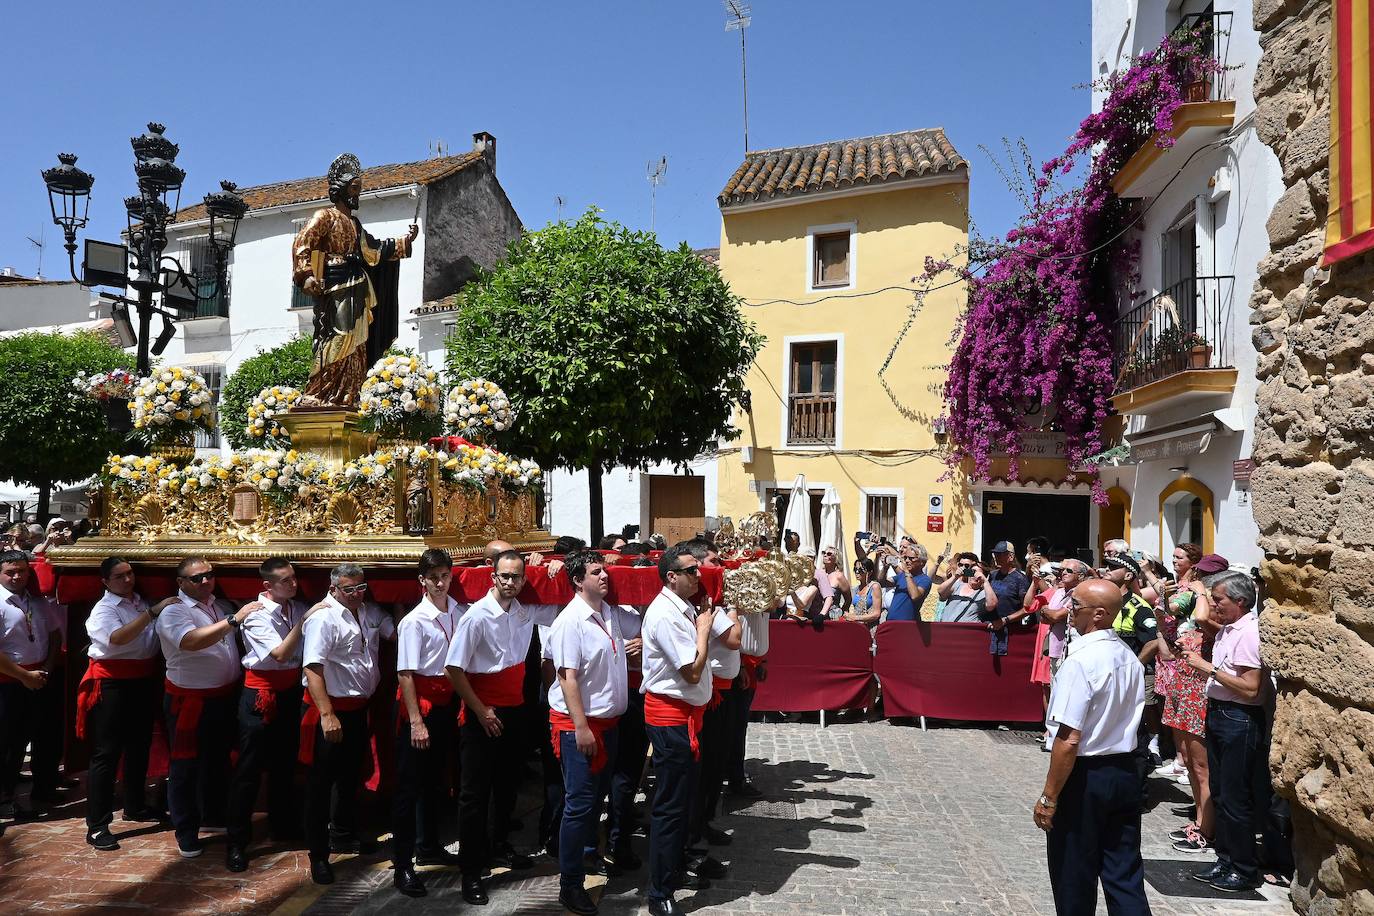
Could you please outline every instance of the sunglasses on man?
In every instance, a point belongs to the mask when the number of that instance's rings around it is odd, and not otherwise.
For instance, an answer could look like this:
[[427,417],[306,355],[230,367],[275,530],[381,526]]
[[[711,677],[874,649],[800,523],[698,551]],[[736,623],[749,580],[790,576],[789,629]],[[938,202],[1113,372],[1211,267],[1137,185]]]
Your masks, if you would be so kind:
[[368,588],[367,582],[348,586],[343,585],[335,586],[341,594],[352,596],[365,593]]
[[215,574],[212,570],[192,575],[182,576],[186,580],[198,584],[202,584],[211,579],[215,578]]
[[699,575],[700,564],[687,567],[677,568],[672,569],[669,571],[684,575],[695,576]]

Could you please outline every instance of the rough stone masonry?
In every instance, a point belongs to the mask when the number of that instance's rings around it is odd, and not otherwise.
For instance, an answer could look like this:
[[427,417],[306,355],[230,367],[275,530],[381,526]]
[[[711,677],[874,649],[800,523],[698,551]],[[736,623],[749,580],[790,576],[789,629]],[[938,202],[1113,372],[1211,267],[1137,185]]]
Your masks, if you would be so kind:
[[1255,78],[1257,133],[1280,159],[1286,188],[1267,222],[1272,250],[1259,264],[1259,278],[1251,299],[1253,339],[1260,356],[1253,507],[1266,557],[1262,570],[1269,596],[1261,618],[1265,657],[1281,680],[1271,759],[1275,788],[1292,803],[1297,871],[1290,895],[1295,909],[1311,916],[1374,914],[1374,308],[1374,255],[1364,254],[1319,270],[1328,203],[1330,108],[1330,0],[1254,0],[1254,17],[1264,51]]

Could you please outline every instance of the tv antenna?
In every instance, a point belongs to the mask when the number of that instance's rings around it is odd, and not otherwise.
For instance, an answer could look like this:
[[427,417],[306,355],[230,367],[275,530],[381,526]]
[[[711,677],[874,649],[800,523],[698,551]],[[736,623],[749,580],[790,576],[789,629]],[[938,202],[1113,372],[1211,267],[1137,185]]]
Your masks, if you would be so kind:
[[743,105],[744,150],[747,155],[749,149],[748,132],[746,42],[745,33],[751,22],[751,7],[740,0],[722,0],[728,17],[724,27],[726,31],[738,31],[740,35]]
[[436,158],[445,157],[448,153],[448,144],[442,139],[436,139],[430,141],[428,145],[432,157]]
[[651,187],[651,232],[655,230],[656,208],[656,189],[663,182],[668,165],[666,156],[662,156],[658,163],[649,162],[646,167],[646,174]]
[[42,279],[42,263],[45,244],[45,227],[40,226],[40,233],[38,238],[26,237],[29,242],[37,249],[38,262],[35,278]]
[[557,222],[563,222],[563,208],[565,204],[564,198],[560,195],[556,195],[555,198],[557,217]]

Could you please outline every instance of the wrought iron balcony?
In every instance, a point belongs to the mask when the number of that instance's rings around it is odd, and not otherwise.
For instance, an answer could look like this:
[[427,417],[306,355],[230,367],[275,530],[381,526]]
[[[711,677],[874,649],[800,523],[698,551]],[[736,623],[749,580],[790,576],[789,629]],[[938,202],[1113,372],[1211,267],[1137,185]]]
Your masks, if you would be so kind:
[[1112,401],[1118,413],[1133,413],[1175,399],[1229,392],[1234,388],[1236,372],[1233,366],[1229,331],[1235,284],[1233,276],[1192,277],[1170,287],[1122,315],[1115,328],[1116,394]]

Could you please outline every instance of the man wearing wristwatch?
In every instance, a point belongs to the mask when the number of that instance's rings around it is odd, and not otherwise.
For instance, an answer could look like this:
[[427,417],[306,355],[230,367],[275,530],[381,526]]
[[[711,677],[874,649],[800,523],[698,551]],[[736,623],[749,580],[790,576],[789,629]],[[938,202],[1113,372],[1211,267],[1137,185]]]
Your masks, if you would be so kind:
[[1150,909],[1144,892],[1139,785],[1133,758],[1144,705],[1144,672],[1138,657],[1118,637],[1112,627],[1124,599],[1118,587],[1108,580],[1092,579],[1077,585],[1071,595],[1069,625],[1075,634],[1053,683],[1047,723],[1055,738],[1044,789],[1034,806],[1034,822],[1047,833],[1048,866],[1057,916],[1092,916],[1096,911],[1099,878],[1112,916],[1148,916]]
[[[230,780],[230,753],[237,737],[235,701],[241,673],[236,631],[253,609],[233,611],[231,606],[214,598],[215,572],[208,559],[193,556],[182,560],[177,569],[178,599],[157,616],[156,628],[166,662],[164,712],[171,749],[168,779],[168,804],[180,854],[185,858],[199,857],[204,849],[198,835],[202,822],[224,824],[224,805]],[[202,811],[202,802],[218,808]]]

